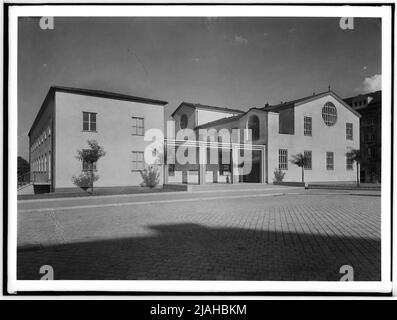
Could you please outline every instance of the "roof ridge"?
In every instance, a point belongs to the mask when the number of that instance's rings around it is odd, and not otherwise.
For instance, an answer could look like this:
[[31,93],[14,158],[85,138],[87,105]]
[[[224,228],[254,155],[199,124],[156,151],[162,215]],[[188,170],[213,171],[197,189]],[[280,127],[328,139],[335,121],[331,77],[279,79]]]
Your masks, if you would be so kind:
[[236,115],[234,116],[226,117],[212,121],[205,123],[202,124],[195,127],[194,129],[199,129],[208,125],[213,125],[224,122],[225,121],[229,121],[236,120],[244,116],[245,114],[245,113],[243,114]]
[[294,99],[288,101],[282,102],[278,104],[270,105],[261,108],[259,109],[265,110],[268,108],[276,108],[289,105],[289,104],[293,104],[312,98],[328,93],[332,93],[336,94],[331,90],[327,90],[320,93],[310,95],[302,98]]
[[50,90],[69,92],[79,94],[83,94],[102,97],[109,98],[122,99],[145,103],[161,105],[165,105],[169,103],[166,101],[155,99],[136,96],[115,92],[102,90],[92,89],[80,88],[64,86],[52,85],[50,88]]

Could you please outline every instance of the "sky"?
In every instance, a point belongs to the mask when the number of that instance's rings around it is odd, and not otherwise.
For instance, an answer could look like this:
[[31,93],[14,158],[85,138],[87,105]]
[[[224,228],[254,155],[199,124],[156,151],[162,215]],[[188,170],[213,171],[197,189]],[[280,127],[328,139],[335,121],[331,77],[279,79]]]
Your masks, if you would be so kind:
[[54,17],[54,29],[40,29],[39,18],[24,18],[18,20],[18,154],[28,160],[28,132],[50,87],[55,85],[108,91],[168,101],[165,111],[166,120],[175,108],[183,101],[247,110],[254,106],[258,107],[299,98],[328,90],[328,84],[335,93],[344,98],[381,89],[381,20],[373,18],[354,18],[354,30],[339,28],[339,18],[271,18],[261,17],[193,18],[189,17],[165,18],[72,18]]

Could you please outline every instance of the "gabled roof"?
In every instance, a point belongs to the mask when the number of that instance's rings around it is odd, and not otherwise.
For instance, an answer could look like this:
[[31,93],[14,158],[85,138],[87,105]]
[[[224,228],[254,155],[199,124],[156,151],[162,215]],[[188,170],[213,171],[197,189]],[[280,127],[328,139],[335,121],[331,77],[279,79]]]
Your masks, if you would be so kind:
[[238,120],[244,116],[245,114],[245,113],[243,114],[239,114],[239,115],[222,118],[217,120],[205,123],[201,125],[195,127],[194,129],[200,129],[210,127],[224,123],[225,123]]
[[173,117],[176,112],[183,106],[188,106],[195,109],[204,109],[216,111],[220,112],[231,113],[237,113],[241,114],[245,112],[244,111],[236,109],[229,108],[223,107],[212,106],[200,104],[198,103],[182,102],[173,112],[171,115]]
[[252,110],[254,110],[262,112],[267,112],[261,108],[253,107],[248,110],[238,115],[234,116],[227,117],[212,121],[195,127],[195,129],[198,129],[205,128],[217,125],[224,123],[226,123],[238,120],[249,113]]
[[317,99],[325,96],[330,95],[343,105],[353,113],[358,116],[361,117],[360,113],[359,113],[355,110],[341,98],[332,91],[328,91],[320,93],[308,96],[307,96],[303,98],[293,100],[275,105],[271,106],[266,106],[260,109],[267,111],[274,111],[276,112],[284,109],[289,108],[303,104]]

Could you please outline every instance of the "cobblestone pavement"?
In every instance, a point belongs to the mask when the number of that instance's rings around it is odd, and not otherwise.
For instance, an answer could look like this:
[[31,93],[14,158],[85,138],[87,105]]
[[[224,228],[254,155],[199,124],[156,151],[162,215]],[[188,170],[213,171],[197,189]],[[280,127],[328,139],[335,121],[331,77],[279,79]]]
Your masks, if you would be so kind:
[[[18,279],[40,279],[39,266],[49,265],[53,266],[55,279],[141,279],[164,280],[323,280],[338,281],[342,275],[338,272],[343,264],[353,266],[355,280],[380,280],[381,259],[380,240],[380,196],[354,195],[300,190],[293,194],[264,195],[259,192],[237,198],[230,194],[217,197],[205,195],[193,200],[183,201],[179,200],[159,203],[141,202],[103,207],[87,207],[66,209],[64,204],[55,210],[30,212],[26,211],[18,213],[18,238],[17,273]],[[188,199],[189,195],[185,194],[177,199]]]

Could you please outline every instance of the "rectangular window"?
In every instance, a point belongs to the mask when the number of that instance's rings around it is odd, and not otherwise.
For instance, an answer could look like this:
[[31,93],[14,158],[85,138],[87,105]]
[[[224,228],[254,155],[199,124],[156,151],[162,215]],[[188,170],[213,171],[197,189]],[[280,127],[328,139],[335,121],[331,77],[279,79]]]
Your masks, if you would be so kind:
[[376,149],[374,148],[370,148],[369,146],[367,153],[368,151],[368,158],[370,159],[374,159],[375,157],[375,153]]
[[353,140],[353,124],[351,123],[346,123],[346,139],[349,140]]
[[288,150],[286,149],[279,149],[279,169],[282,170],[287,170],[288,168]]
[[353,160],[352,155],[351,153],[347,153],[346,156],[346,169],[349,170],[353,170]]
[[96,132],[96,113],[84,112],[83,113],[83,131],[92,131]]
[[293,135],[294,133],[294,108],[292,107],[293,108],[288,108],[279,111],[279,133],[282,134],[289,134]]
[[143,136],[144,134],[144,118],[134,117],[132,117],[132,135],[136,135]]
[[136,151],[132,151],[132,171],[139,171],[144,169],[145,167],[144,156],[144,152]]
[[310,117],[306,117],[305,115],[304,120],[304,135],[307,136],[311,136],[312,134],[312,118]]
[[[90,170],[90,164],[88,162],[84,161],[83,162],[83,171],[87,171]],[[93,164],[93,170],[96,171],[97,169],[97,164],[95,161]]]
[[326,169],[329,170],[334,170],[334,153],[332,152],[326,152]]
[[305,162],[304,163],[304,169],[309,170],[313,169],[312,168],[312,151],[304,151]]

